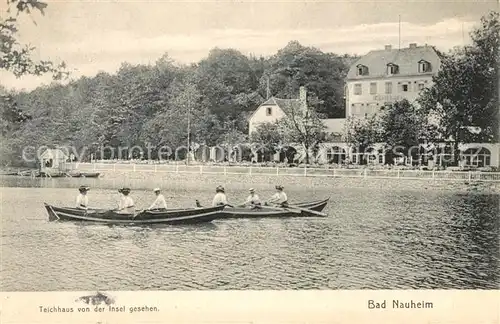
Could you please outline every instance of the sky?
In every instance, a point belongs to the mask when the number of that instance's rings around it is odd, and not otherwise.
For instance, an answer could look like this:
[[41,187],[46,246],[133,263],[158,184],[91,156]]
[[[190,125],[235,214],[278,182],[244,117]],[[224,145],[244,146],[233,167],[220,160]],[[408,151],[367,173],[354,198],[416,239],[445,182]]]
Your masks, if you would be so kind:
[[[236,49],[247,55],[272,55],[292,40],[297,40],[303,45],[316,47],[325,52],[356,54],[361,55],[375,49],[383,49],[385,45],[407,47],[409,43],[433,45],[444,51],[470,42],[468,33],[489,10],[498,10],[498,0],[397,1],[391,0],[377,1],[373,0],[287,1],[170,1],[121,0],[110,1],[53,0],[48,2],[45,15],[20,16],[19,35],[20,41],[36,46],[34,58],[50,59],[56,62],[65,61],[73,73],[73,78],[96,75],[100,71],[115,72],[124,61],[134,64],[152,64],[165,53],[180,63],[196,62],[208,55],[209,50],[215,47]],[[9,89],[28,90],[51,82],[50,77],[25,76],[19,79],[1,70],[0,84]],[[1,0],[0,11],[5,18],[6,0]]]

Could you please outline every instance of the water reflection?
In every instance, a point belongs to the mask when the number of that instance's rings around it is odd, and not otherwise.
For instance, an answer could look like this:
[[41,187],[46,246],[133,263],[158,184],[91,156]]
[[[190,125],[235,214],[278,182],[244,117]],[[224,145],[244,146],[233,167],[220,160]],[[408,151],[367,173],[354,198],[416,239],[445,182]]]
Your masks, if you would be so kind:
[[[72,204],[76,193],[70,188],[2,188],[2,244],[1,290],[124,290],[153,289],[157,290],[228,289],[497,289],[499,285],[499,195],[461,194],[431,192],[353,189],[339,191],[315,188],[314,192],[304,192],[300,186],[289,186],[288,195],[303,200],[332,196],[331,202],[327,207],[328,218],[308,219],[236,219],[215,221],[211,224],[196,225],[141,227],[49,222],[41,202],[48,201],[57,204]],[[190,189],[179,186],[173,193],[168,205],[186,206],[192,203],[192,197],[211,197],[211,188]],[[112,205],[116,190],[97,189],[91,194],[92,204],[98,206]],[[134,191],[134,199],[139,208],[150,203],[151,192]],[[231,192],[235,196],[246,197],[246,190]]]

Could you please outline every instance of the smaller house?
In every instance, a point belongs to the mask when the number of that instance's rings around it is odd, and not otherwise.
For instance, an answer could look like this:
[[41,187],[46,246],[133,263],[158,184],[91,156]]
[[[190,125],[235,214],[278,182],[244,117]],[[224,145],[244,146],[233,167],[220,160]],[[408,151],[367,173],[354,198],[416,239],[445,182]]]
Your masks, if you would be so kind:
[[47,149],[41,154],[39,158],[40,162],[40,172],[49,175],[58,175],[66,172],[66,162],[69,158],[65,152],[60,149]]
[[[283,99],[272,97],[267,100],[259,106],[249,119],[249,136],[257,129],[258,125],[265,123],[272,123],[284,117],[292,111],[300,111],[305,112],[307,109],[307,93],[306,89],[303,85],[299,91],[299,99]],[[327,133],[328,143],[323,143],[325,153],[332,147],[335,147],[346,144],[342,142],[346,118],[334,118],[332,119],[322,119],[323,123],[326,127],[325,132]],[[298,145],[292,145],[297,154],[295,158],[299,161],[301,161],[305,158],[305,153],[302,146],[297,144]],[[279,153],[275,153],[274,160],[283,160]],[[328,158],[326,153],[319,160],[322,161]]]
[[249,118],[249,137],[257,129],[258,125],[266,123],[272,123],[286,116],[287,111],[297,111],[301,110],[303,111],[307,110],[307,93],[306,88],[302,86],[300,89],[299,99],[283,99],[272,97],[267,100],[259,106]]

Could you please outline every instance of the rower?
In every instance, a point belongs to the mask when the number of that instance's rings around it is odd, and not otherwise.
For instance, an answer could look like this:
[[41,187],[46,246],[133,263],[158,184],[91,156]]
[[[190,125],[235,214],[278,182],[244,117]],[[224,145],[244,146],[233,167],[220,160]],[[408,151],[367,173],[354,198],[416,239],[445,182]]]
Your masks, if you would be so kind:
[[161,193],[161,192],[160,188],[156,188],[152,191],[156,194],[156,199],[148,209],[150,210],[153,209],[167,209],[167,205],[164,197]]
[[130,190],[131,192],[130,188],[125,187],[118,190],[118,192],[122,194],[121,200],[117,212],[120,213],[132,214],[135,212],[135,208],[133,199],[129,196]]
[[216,194],[214,197],[212,204],[215,208],[215,206],[227,205],[227,199],[225,193],[224,187],[223,187],[219,185],[216,189]]
[[261,205],[261,203],[258,195],[256,193],[255,195],[255,190],[254,188],[250,188],[249,191],[250,193],[243,205],[252,205],[252,207],[254,207],[260,205]]
[[287,196],[285,192],[283,190],[283,186],[279,185],[276,185],[275,187],[277,192],[268,200],[268,203],[273,204],[279,205],[279,206],[283,207],[287,206],[288,202],[287,201]]
[[81,193],[77,196],[76,201],[76,208],[81,209],[85,209],[85,211],[88,207],[88,199],[87,192],[91,189],[87,186],[85,186],[83,185],[79,187],[79,192]]

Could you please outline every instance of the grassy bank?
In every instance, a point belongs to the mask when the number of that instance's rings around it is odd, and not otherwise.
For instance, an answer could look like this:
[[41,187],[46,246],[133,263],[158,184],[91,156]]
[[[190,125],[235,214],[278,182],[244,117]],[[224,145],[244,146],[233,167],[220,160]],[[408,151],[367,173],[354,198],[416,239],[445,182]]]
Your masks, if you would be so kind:
[[496,193],[500,193],[500,184],[496,182],[476,182],[458,181],[402,179],[353,178],[313,177],[282,176],[246,175],[230,174],[226,175],[214,174],[185,174],[142,172],[104,172],[102,177],[96,181],[113,182],[117,185],[128,185],[138,189],[147,189],[157,186],[168,188],[173,188],[177,186],[194,188],[211,186],[215,187],[220,184],[232,189],[247,189],[251,187],[262,189],[266,189],[278,183],[290,187],[298,188],[302,187],[311,189],[316,188],[359,188],[379,190],[387,189],[404,190],[439,190],[466,191],[476,191]]
[[135,172],[123,171],[104,171],[99,179],[91,178],[42,178],[30,179],[29,177],[9,176],[0,177],[0,186],[25,186],[30,187],[34,186],[59,187],[73,187],[86,184],[96,188],[106,188],[111,189],[123,186],[128,186],[137,190],[150,190],[155,187],[159,187],[170,190],[175,190],[179,188],[193,189],[206,188],[214,188],[222,183],[228,190],[246,190],[252,187],[259,190],[273,190],[275,184],[281,184],[290,190],[296,191],[322,189],[328,188],[333,190],[340,189],[358,188],[376,190],[414,190],[418,191],[429,190],[463,192],[500,193],[500,182],[487,182],[459,180],[454,181],[425,179],[383,178],[311,177],[304,177],[285,175],[274,176],[270,175],[226,174],[210,174],[174,173],[139,171]]

